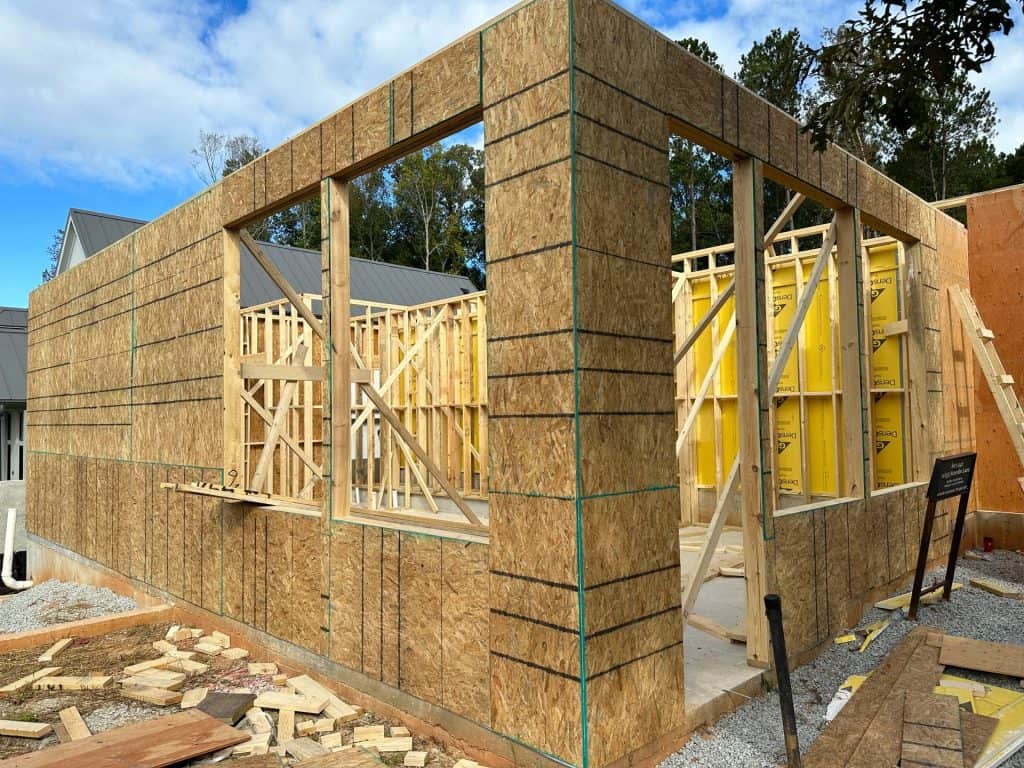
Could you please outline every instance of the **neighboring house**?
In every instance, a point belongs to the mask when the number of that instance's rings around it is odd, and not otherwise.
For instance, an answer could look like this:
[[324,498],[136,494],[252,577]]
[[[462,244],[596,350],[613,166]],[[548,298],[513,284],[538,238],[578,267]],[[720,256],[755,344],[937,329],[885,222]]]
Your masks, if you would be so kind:
[[[466,277],[376,261],[352,258],[350,266],[351,299],[407,306],[435,301],[475,292],[477,287]],[[146,221],[75,209],[70,209],[56,273],[62,273],[142,226]],[[319,251],[267,243],[259,244],[276,265],[299,294],[321,294],[321,255]],[[243,245],[241,255],[241,280],[240,303],[243,308],[283,298],[281,293]]]
[[24,454],[27,354],[27,309],[0,307],[0,481],[24,479]]

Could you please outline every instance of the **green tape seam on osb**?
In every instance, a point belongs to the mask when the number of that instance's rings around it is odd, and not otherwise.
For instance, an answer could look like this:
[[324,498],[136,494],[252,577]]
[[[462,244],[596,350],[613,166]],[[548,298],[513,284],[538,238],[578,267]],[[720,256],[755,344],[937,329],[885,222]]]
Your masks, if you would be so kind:
[[589,748],[586,647],[586,631],[584,579],[584,566],[582,508],[582,469],[580,417],[578,272],[577,215],[577,192],[576,175],[577,169],[575,64],[574,25],[574,0],[568,0],[569,87],[570,91],[570,177],[572,264],[573,371],[574,411],[575,505],[578,629],[581,736],[581,767],[586,768],[589,762]]

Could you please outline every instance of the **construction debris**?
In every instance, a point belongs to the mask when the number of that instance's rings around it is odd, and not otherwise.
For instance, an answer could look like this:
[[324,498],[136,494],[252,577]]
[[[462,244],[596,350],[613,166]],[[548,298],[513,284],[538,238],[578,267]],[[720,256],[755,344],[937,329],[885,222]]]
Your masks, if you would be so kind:
[[49,663],[53,661],[54,657],[62,651],[73,642],[73,638],[66,638],[59,640],[37,659],[41,663]]

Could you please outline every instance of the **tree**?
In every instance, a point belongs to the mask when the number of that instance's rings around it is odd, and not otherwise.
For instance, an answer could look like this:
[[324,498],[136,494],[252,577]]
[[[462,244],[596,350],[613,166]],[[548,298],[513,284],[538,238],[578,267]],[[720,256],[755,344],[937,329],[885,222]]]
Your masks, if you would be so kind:
[[[856,83],[876,65],[870,59],[871,53],[865,43],[864,39],[849,22],[834,29],[823,30],[824,49],[838,48],[851,51],[850,59],[833,60],[824,65],[818,64],[812,69],[816,87],[808,98],[810,116],[823,105],[839,100],[842,94],[857,87]],[[829,128],[831,139],[863,161],[877,168],[882,166],[884,146],[892,130],[887,127],[875,103],[867,103],[859,106],[857,110],[838,113]]]
[[393,164],[392,169],[396,233],[400,244],[405,246],[405,259],[427,270],[463,272],[470,257],[470,242],[467,236],[470,214],[482,196],[473,192],[474,171],[483,165],[482,152],[464,144],[454,144],[446,148],[438,143],[404,157]]
[[263,154],[265,150],[257,138],[247,135],[228,136],[224,134],[200,130],[199,144],[190,151],[192,158],[191,165],[199,180],[207,185],[211,185]]
[[948,81],[928,85],[924,97],[929,109],[922,119],[892,141],[891,160],[885,165],[888,175],[925,199],[936,200],[989,188],[995,183],[1000,171],[999,159],[992,143],[996,124],[996,109],[987,90],[977,88],[970,83],[966,74],[961,72]]
[[392,237],[393,221],[393,203],[388,178],[391,168],[382,168],[370,172],[358,178],[350,184],[349,190],[350,226],[350,246],[353,255],[370,260],[382,260]]
[[813,68],[813,50],[803,42],[797,29],[792,29],[784,33],[780,28],[771,31],[763,41],[755,42],[747,54],[741,56],[738,77],[741,83],[788,114],[798,116],[803,112],[805,86]]
[[940,97],[931,85],[952,82],[961,74],[981,71],[982,66],[993,58],[995,51],[993,36],[1008,34],[1013,25],[1010,0],[866,0],[858,18],[845,24],[849,32],[825,44],[817,55],[817,69],[821,78],[831,80],[838,86],[810,110],[806,126],[818,147],[823,149],[828,139],[837,139],[845,126],[862,114],[876,112],[888,129],[903,134],[927,121],[934,108],[934,99]]
[[[669,146],[669,168],[672,223],[672,252],[691,250],[728,241],[732,233],[730,166],[728,160],[680,136],[671,136]],[[676,43],[717,69],[721,70],[717,56],[706,43],[695,38],[684,38]]]
[[1007,186],[1015,184],[1024,183],[1024,142],[1012,153],[1002,154],[1000,157],[1000,162],[1002,166],[999,186]]
[[45,283],[53,279],[57,275],[58,264],[65,234],[65,230],[61,227],[52,236],[50,244],[46,247],[47,260],[47,264],[42,273],[42,282]]
[[[797,29],[785,31],[775,28],[761,41],[754,42],[749,51],[740,58],[740,68],[737,76],[741,83],[788,114],[798,116],[804,112],[808,96],[808,81],[813,68],[813,49],[803,42]],[[792,199],[793,191],[771,180],[766,180],[764,191],[764,208],[766,221],[772,222],[779,216]],[[788,224],[790,229],[821,223],[823,212],[821,208],[808,202],[802,206]]]

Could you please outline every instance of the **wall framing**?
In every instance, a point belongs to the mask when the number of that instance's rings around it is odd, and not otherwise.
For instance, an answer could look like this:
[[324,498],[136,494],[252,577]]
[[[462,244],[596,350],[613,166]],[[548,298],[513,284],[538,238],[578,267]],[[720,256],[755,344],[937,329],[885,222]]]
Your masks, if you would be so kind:
[[[911,398],[923,405],[914,425],[921,469],[938,453],[973,442],[972,431],[950,435],[923,414],[942,412],[954,371],[938,319],[943,285],[967,280],[960,267],[964,238],[953,221],[836,146],[816,154],[796,122],[605,0],[530,0],[384,84],[33,293],[30,304],[28,527],[32,534],[188,603],[340,664],[371,686],[386,686],[494,730],[515,759],[600,767],[660,756],[685,734],[672,360],[667,150],[670,131],[694,138],[736,163],[738,353],[741,414],[742,495],[749,605],[769,590],[782,592],[794,655],[813,650],[877,589],[909,572],[907,552],[919,522],[918,488],[855,499],[776,517],[763,483],[771,470],[764,390],[767,330],[754,298],[764,296],[760,177],[773,179],[816,200],[866,224],[906,243],[910,269]],[[482,118],[487,134],[486,216],[489,281],[490,539],[345,520],[347,481],[336,457],[344,450],[348,355],[336,342],[347,303],[345,181]],[[177,494],[160,482],[223,481],[240,463],[237,359],[238,227],[318,191],[325,196],[324,287],[330,343],[330,492],[319,517]],[[767,637],[760,623],[748,627],[751,662],[768,663]],[[840,279],[839,293],[861,290],[855,276]],[[845,314],[857,312],[846,294]]]

